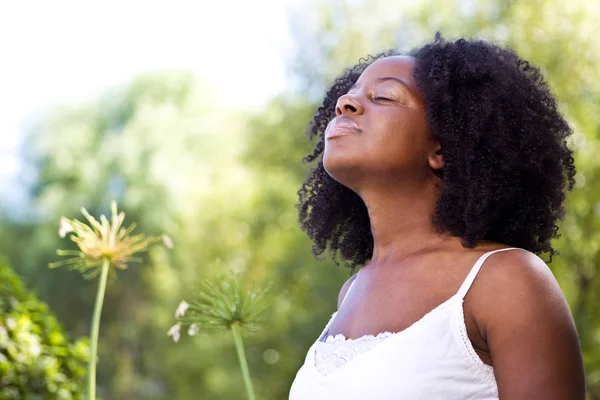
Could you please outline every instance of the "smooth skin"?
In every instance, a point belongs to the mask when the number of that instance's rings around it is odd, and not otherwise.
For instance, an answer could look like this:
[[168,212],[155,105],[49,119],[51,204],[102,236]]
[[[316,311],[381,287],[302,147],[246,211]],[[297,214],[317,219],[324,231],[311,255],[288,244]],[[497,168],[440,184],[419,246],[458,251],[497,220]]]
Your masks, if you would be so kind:
[[[360,127],[360,132],[326,138],[323,160],[326,171],[336,180],[354,191],[362,198],[368,210],[374,242],[373,258],[344,284],[339,294],[338,313],[330,326],[329,335],[344,334],[348,339],[386,331],[397,332],[404,330],[457,292],[476,260],[487,251],[508,247],[502,243],[482,242],[472,249],[462,247],[459,238],[435,231],[431,221],[442,182],[434,172],[444,168],[443,149],[429,132],[422,95],[412,78],[415,59],[404,56],[393,56],[376,61],[364,71],[352,89],[338,100],[335,119],[350,121]],[[465,322],[470,341],[483,362],[493,366],[501,400],[583,400],[585,396],[584,373],[578,337],[571,313],[560,287],[546,264],[533,253],[520,249],[493,254],[488,258],[464,300]],[[352,280],[357,280],[343,305],[341,305]]]

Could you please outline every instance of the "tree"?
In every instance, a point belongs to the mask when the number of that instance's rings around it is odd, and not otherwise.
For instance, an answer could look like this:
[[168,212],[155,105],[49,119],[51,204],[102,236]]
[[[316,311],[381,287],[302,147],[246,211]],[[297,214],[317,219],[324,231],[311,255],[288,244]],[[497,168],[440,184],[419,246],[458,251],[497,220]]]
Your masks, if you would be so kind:
[[4,260],[0,260],[0,385],[2,389],[0,399],[6,400],[17,399],[35,399],[39,398],[60,400],[81,399],[88,351],[87,339],[81,339],[72,343],[46,305],[27,292],[19,278]]

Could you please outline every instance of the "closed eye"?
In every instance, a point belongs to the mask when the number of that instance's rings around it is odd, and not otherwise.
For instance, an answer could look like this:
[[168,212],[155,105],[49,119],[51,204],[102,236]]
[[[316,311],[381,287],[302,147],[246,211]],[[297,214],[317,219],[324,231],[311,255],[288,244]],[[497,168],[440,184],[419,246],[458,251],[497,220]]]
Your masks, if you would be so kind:
[[384,97],[373,97],[373,100],[376,101],[385,101],[392,102],[396,100]]

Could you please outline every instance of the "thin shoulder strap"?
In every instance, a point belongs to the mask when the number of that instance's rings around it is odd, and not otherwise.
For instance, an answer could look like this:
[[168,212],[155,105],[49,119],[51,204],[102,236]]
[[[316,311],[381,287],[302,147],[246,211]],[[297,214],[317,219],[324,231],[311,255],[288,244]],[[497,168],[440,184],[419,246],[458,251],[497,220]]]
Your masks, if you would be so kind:
[[348,296],[348,295],[352,289],[354,284],[356,280],[357,275],[354,275],[354,278],[353,278],[351,283],[350,286],[345,294],[343,300],[342,298],[342,303],[341,303],[339,308],[341,308],[346,300],[346,299]]
[[467,276],[457,293],[457,295],[463,300],[472,285],[478,273],[486,259],[491,255],[495,253],[510,250],[517,249],[519,248],[504,248],[502,249],[494,250],[486,253],[481,256],[476,262]]

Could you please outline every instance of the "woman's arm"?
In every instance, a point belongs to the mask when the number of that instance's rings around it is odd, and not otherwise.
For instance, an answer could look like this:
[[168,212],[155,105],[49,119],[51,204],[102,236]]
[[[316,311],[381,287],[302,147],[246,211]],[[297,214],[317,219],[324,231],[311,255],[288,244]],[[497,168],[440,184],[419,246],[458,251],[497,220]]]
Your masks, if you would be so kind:
[[487,341],[493,364],[501,400],[585,400],[585,388],[584,373],[579,342],[573,319],[563,293],[551,272],[543,261],[531,253],[523,251],[509,251],[490,257],[489,264],[482,269],[485,279],[478,279],[480,285],[477,292],[487,294],[476,320],[483,338]]

